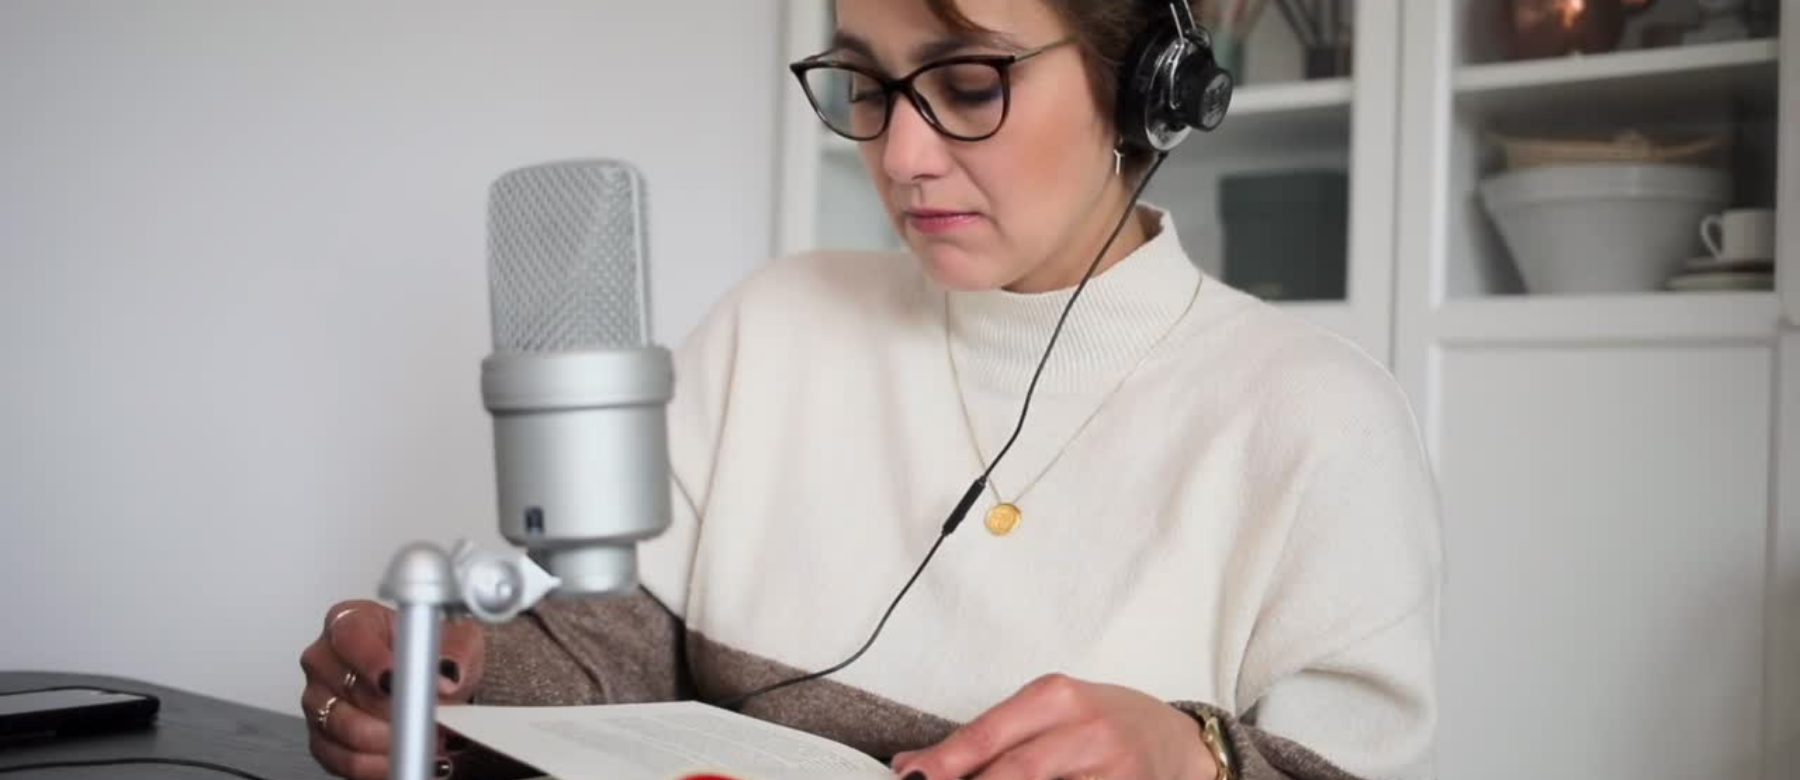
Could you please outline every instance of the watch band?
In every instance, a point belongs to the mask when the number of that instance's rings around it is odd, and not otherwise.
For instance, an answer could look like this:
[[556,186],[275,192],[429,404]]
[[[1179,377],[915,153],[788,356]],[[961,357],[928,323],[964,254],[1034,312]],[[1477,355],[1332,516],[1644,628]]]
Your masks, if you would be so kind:
[[1210,752],[1218,768],[1218,780],[1239,780],[1238,769],[1229,740],[1225,737],[1223,727],[1219,718],[1210,714],[1202,714],[1201,739]]

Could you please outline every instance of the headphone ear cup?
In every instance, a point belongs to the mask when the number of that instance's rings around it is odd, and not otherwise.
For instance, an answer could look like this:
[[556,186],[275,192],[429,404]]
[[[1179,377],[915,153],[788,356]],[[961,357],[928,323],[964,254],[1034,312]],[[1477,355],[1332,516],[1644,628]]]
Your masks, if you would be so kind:
[[1181,82],[1182,97],[1181,105],[1199,107],[1190,118],[1197,120],[1194,128],[1207,132],[1213,131],[1224,122],[1235,88],[1235,76],[1217,64],[1216,60],[1208,56],[1204,65],[1200,66],[1199,71]]
[[[1115,122],[1125,148],[1168,153],[1180,145],[1193,130],[1212,131],[1223,121],[1233,91],[1234,77],[1219,66],[1212,52],[1210,34],[1198,26],[1184,27],[1182,11],[1176,10],[1165,21],[1153,21],[1139,38],[1121,74]],[[1188,0],[1173,0],[1183,6]]]
[[1151,25],[1139,38],[1125,62],[1116,96],[1116,124],[1124,145],[1129,149],[1156,150],[1159,144],[1153,134],[1157,128],[1166,124],[1165,109],[1172,101],[1167,86],[1172,84],[1171,74],[1164,73],[1171,54],[1170,48],[1181,44],[1180,36],[1165,23],[1159,22]]

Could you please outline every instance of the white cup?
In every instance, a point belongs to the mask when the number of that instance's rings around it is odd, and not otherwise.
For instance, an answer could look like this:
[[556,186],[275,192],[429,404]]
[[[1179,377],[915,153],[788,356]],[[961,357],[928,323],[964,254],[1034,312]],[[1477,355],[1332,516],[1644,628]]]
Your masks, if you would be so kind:
[[1700,224],[1700,237],[1712,255],[1721,260],[1765,260],[1773,258],[1775,241],[1775,212],[1770,209],[1736,209],[1705,217]]

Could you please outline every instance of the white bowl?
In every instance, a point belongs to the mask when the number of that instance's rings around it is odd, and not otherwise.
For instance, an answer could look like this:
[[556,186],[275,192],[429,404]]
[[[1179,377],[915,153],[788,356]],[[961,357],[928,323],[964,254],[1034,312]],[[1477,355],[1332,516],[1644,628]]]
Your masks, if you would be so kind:
[[1619,293],[1657,291],[1682,262],[1700,252],[1698,225],[1706,215],[1722,210],[1730,199],[1732,182],[1727,171],[1697,166],[1635,165],[1555,166],[1514,170],[1485,179],[1480,186],[1482,199],[1510,251],[1529,292],[1543,294]]

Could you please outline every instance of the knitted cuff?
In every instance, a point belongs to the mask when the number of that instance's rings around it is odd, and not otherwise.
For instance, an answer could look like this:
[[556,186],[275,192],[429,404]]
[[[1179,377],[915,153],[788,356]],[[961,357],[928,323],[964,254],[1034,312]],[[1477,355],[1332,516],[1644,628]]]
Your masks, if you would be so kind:
[[1290,740],[1267,733],[1248,725],[1234,715],[1216,707],[1198,702],[1181,701],[1169,703],[1175,708],[1189,715],[1203,728],[1206,716],[1217,718],[1230,746],[1240,780],[1360,780],[1312,751]]

